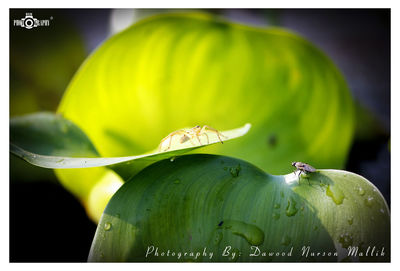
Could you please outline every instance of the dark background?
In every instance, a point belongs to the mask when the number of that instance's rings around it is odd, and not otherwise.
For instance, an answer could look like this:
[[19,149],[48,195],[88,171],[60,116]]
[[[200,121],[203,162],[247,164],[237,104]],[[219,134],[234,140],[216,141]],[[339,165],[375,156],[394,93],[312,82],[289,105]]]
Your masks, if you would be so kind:
[[[345,169],[360,174],[374,183],[380,190],[390,206],[390,9],[336,10],[296,10],[231,9],[227,10],[207,10],[232,20],[257,26],[280,26],[296,32],[311,41],[328,55],[344,74],[354,98],[368,113],[370,121],[358,120],[358,131]],[[52,171],[30,166],[14,157],[10,157],[10,262],[77,262],[86,261],[96,225],[88,219],[82,206],[72,195],[59,185]],[[65,62],[70,66],[68,72],[60,70],[64,77],[50,86],[47,94],[42,92],[32,108],[37,109],[54,111],[70,79],[83,59],[110,35],[110,19],[112,11],[100,9],[90,10],[20,10],[12,9],[10,15],[10,116],[29,112],[29,106],[14,103],[24,92],[18,89],[22,86],[43,89],[40,81],[36,82],[30,74],[18,68],[18,62],[34,63],[31,59],[38,48],[61,41],[68,38],[69,33],[75,32],[82,42],[82,53],[78,54],[79,48],[75,48],[76,62]],[[38,39],[41,30],[37,29],[26,37],[27,30],[13,26],[13,20],[23,18],[26,12],[32,12],[34,17],[43,18],[50,14],[54,19],[51,23],[54,36]],[[167,10],[140,10],[135,13],[140,16]],[[55,74],[61,68],[54,64],[52,70]],[[23,111],[12,111],[17,107]],[[61,22],[58,27],[56,22]]]

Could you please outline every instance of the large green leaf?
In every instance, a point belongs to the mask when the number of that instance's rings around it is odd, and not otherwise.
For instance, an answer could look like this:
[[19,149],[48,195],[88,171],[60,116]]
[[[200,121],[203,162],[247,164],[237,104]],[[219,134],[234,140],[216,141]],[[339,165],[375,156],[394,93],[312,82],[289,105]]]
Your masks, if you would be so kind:
[[[112,198],[106,208],[97,229],[90,252],[89,261],[356,261],[388,261],[390,252],[390,220],[388,207],[380,192],[367,180],[360,176],[349,172],[337,170],[321,170],[299,178],[293,173],[280,176],[270,175],[242,160],[221,156],[197,154],[178,157],[175,161],[163,160],[146,168],[123,185]],[[250,253],[258,253],[257,248],[260,252],[287,253],[273,256],[250,256]],[[359,254],[355,257],[348,255],[348,246],[357,248]],[[230,255],[223,256],[224,249],[229,249]],[[306,247],[311,247],[308,255]],[[202,256],[205,248],[206,255]]]
[[276,175],[288,171],[292,160],[308,161],[318,167],[341,168],[344,164],[354,129],[352,100],[342,76],[328,58],[311,44],[298,36],[281,29],[258,29],[219,20],[204,14],[168,14],[148,18],[109,39],[85,62],[70,84],[59,108],[58,112],[78,125],[91,139],[102,157],[125,156],[147,152],[155,147],[161,138],[172,131],[197,124],[207,124],[223,131],[250,121],[254,127],[248,136],[226,146],[215,145],[206,151],[243,158]]

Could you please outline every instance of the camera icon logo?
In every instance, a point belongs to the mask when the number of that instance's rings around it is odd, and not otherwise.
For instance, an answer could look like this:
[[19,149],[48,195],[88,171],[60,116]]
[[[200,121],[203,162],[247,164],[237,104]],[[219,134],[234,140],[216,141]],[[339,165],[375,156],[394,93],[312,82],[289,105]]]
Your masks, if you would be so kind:
[[50,20],[52,20],[52,18],[51,16],[49,21],[49,19],[43,19],[39,20],[39,19],[33,17],[32,13],[26,13],[24,18],[22,18],[18,20],[14,20],[13,24],[16,26],[22,27],[28,29],[30,29],[43,26],[49,26],[50,24]]
[[27,28],[27,29],[31,29],[38,26],[39,24],[39,20],[33,17],[32,14],[33,13],[26,13],[25,18],[21,18],[22,24],[21,26]]

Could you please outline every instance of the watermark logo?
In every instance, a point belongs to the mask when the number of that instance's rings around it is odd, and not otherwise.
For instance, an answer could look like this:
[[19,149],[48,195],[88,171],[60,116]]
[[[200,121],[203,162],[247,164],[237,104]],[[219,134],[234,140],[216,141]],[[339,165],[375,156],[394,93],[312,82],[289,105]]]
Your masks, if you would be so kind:
[[[26,13],[25,17],[19,20],[14,20],[14,26],[19,26],[28,29],[30,29],[42,26],[49,26],[50,24],[50,20],[48,19],[44,20],[40,20],[36,18],[33,17],[32,13]],[[52,18],[53,17],[49,18],[52,19]]]

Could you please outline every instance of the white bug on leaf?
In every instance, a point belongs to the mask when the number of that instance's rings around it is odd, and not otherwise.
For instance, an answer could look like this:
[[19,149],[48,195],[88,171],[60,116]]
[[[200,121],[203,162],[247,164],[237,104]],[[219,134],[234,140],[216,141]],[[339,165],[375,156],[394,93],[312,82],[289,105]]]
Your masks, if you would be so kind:
[[182,144],[188,141],[189,141],[194,145],[193,141],[192,141],[195,137],[201,146],[202,144],[200,138],[201,136],[205,136],[207,139],[207,144],[209,144],[209,137],[207,133],[208,132],[212,132],[216,134],[220,142],[223,143],[221,137],[226,137],[221,133],[217,130],[207,125],[201,126],[198,125],[194,127],[189,129],[183,129],[175,131],[171,133],[160,141],[159,150],[160,152],[164,144],[168,139],[169,141],[167,148],[162,151],[166,151],[170,149],[171,147],[172,140],[174,136],[180,136],[179,142]]

